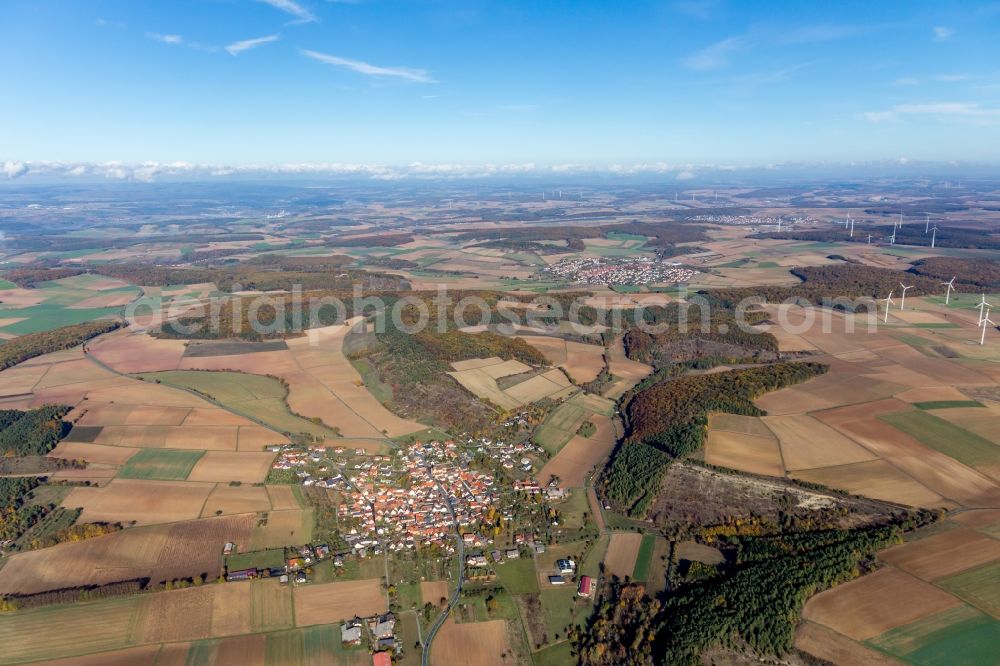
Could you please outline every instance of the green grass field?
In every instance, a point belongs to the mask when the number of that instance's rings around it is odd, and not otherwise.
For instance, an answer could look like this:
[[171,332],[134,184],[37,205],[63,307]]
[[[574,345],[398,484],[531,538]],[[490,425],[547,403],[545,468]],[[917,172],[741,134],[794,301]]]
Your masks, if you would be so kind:
[[284,550],[280,548],[271,549],[241,553],[235,553],[227,558],[227,566],[229,570],[240,570],[250,568],[264,568],[283,567],[285,563],[284,556]]
[[270,377],[236,372],[215,372],[192,370],[179,370],[141,374],[146,381],[159,381],[164,384],[190,389],[206,395],[238,413],[256,418],[284,432],[296,433],[303,432],[320,436],[333,436],[333,430],[291,413],[286,402],[287,390],[279,381]]
[[894,629],[868,641],[869,646],[910,663],[931,666],[951,666],[957,664],[996,664],[996,648],[1000,643],[1000,622],[967,606],[960,606]]
[[517,595],[538,592],[539,588],[533,560],[529,558],[514,559],[495,566],[500,581],[511,594]]
[[129,459],[116,475],[120,478],[153,480],[185,480],[194,466],[203,455],[203,451],[165,449],[141,449]]
[[572,654],[572,643],[569,641],[565,641],[558,644],[543,649],[533,654],[533,659],[535,666],[562,666],[573,663],[576,661]]
[[644,535],[637,555],[632,576],[632,579],[638,581],[648,581],[654,548],[656,541],[656,535],[650,534]]
[[981,610],[996,617],[1000,616],[1000,561],[995,561],[986,565],[960,573],[936,582],[937,585],[947,590]]
[[926,410],[960,408],[981,408],[985,407],[982,403],[972,400],[944,400],[940,401],[914,402],[914,406],[919,409]]
[[572,625],[581,626],[590,614],[590,604],[577,606],[576,586],[569,582],[564,588],[550,589],[543,590],[540,594],[540,598],[546,625],[548,629],[550,641],[561,640],[566,634],[566,630]]
[[[304,664],[305,650],[304,633],[300,630],[289,630],[267,634],[265,649],[265,666],[286,666],[292,664]],[[314,638],[313,647],[317,647],[317,642]]]
[[913,410],[883,415],[879,418],[928,446],[969,466],[975,468],[979,466],[1000,464],[1000,448],[991,442],[938,417],[921,410]]
[[554,455],[572,438],[579,426],[589,413],[585,408],[571,401],[567,401],[557,407],[546,419],[536,432],[534,438],[537,443],[544,448],[547,453]]

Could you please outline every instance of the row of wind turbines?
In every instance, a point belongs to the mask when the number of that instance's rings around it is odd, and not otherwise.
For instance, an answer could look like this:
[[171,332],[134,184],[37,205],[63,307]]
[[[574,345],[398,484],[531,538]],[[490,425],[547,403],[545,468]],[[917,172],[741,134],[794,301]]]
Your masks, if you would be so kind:
[[[930,232],[932,236],[930,246],[931,249],[935,248],[936,242],[936,233],[939,230],[935,221],[933,228],[931,225],[930,216],[927,212],[925,223],[925,235]],[[894,245],[896,241],[896,235],[897,229],[901,229],[903,225],[903,212],[900,211],[898,219],[894,222],[893,227],[892,234],[889,239],[890,245]],[[844,221],[844,228],[849,230],[849,237],[853,238],[854,234],[855,220],[851,214],[851,210],[849,209]],[[867,242],[870,246],[872,240],[872,236],[869,232]],[[780,230],[780,218],[779,220],[779,232]]]
[[[990,314],[991,310],[994,306],[986,301],[984,292],[980,302],[971,309],[979,309],[979,317],[977,325],[982,329],[980,343],[980,345],[984,345],[987,327],[998,325],[990,319]],[[884,323],[887,323],[891,305],[895,302],[892,297],[895,290],[892,288],[886,298],[880,301],[885,303]],[[939,283],[943,286],[947,285],[946,298],[946,305],[950,304],[950,295],[954,287],[955,276],[947,282]],[[905,310],[905,301],[906,291],[915,285],[906,285],[900,282],[902,293],[900,300],[900,310]]]

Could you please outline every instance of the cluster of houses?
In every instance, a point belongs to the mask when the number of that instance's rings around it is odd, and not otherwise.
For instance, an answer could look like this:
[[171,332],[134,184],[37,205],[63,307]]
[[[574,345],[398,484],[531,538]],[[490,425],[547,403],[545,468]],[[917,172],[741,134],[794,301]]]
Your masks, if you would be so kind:
[[382,543],[390,552],[436,544],[451,552],[454,548],[451,542],[455,524],[477,527],[487,514],[511,516],[496,507],[498,495],[493,477],[470,468],[468,455],[453,441],[432,441],[413,444],[403,451],[395,466],[389,457],[373,457],[371,462],[348,476],[338,475],[320,480],[315,484],[339,489],[345,501],[339,506],[340,517],[353,521],[356,526],[345,538],[357,553]]
[[[379,664],[381,659],[389,658],[385,663],[391,663],[391,655],[398,652],[402,647],[395,634],[396,618],[392,611],[364,619],[356,617],[341,624],[341,643],[346,646],[357,646],[361,644],[366,631],[369,637],[370,644],[375,652],[373,658],[374,664]],[[380,654],[386,655],[380,658]]]
[[511,443],[483,437],[478,439],[468,438],[466,443],[470,449],[500,464],[505,469],[510,470],[517,468],[529,474],[533,468],[531,459],[525,456],[529,454],[541,452],[542,448],[528,440]]
[[546,275],[580,284],[608,284],[635,285],[655,283],[679,283],[688,282],[696,275],[697,271],[674,264],[647,257],[620,259],[589,258],[567,259],[546,267],[543,271]]

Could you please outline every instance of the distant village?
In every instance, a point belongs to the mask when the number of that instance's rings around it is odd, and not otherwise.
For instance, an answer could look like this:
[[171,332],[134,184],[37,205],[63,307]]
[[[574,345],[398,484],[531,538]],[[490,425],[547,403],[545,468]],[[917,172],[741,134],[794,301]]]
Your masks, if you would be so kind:
[[666,262],[647,257],[622,259],[588,258],[566,259],[546,267],[541,272],[545,276],[582,284],[625,285],[640,285],[654,283],[682,283],[690,281],[698,272],[675,262]]

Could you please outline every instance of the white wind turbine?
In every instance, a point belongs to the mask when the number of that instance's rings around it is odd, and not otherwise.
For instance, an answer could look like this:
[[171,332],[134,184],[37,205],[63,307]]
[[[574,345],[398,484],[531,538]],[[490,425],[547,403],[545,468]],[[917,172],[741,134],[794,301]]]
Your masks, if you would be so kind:
[[903,212],[901,211],[900,210],[898,222],[898,227],[901,229],[903,225]]
[[896,236],[896,228],[894,224],[894,227],[892,235],[890,239],[890,244],[893,245],[895,244]]
[[925,229],[925,235],[929,230],[929,226],[930,222],[929,213],[926,214]]
[[981,322],[982,331],[981,336],[980,344],[984,345],[985,341],[985,337],[986,331],[988,326],[996,326],[995,322],[989,319],[990,310],[987,308],[986,313]]
[[984,307],[988,313],[988,310],[994,306],[985,301],[985,294],[983,294],[980,303],[973,307],[980,310],[979,324],[981,324],[984,317]]
[[946,300],[946,305],[948,305],[950,300],[950,292],[954,289],[953,284],[957,276],[955,276],[947,282],[939,283],[943,285],[947,285]]
[[853,238],[854,230],[854,222],[855,222],[854,218],[850,218],[850,238]]
[[936,237],[936,233],[938,229],[936,225],[931,230],[932,232],[932,239],[930,247],[933,249],[935,247]]
[[872,235],[869,232],[868,237],[867,244],[871,244]]
[[782,224],[782,220],[780,216],[778,216],[777,223],[777,230],[780,234]]
[[900,307],[900,310],[903,310],[905,307],[905,299],[906,291],[915,285],[911,285],[907,286],[902,283],[899,284],[902,288],[902,295]]
[[892,295],[894,290],[890,290],[888,295],[884,301],[886,305],[885,313],[884,318],[884,323],[887,323],[890,307],[893,302]]

